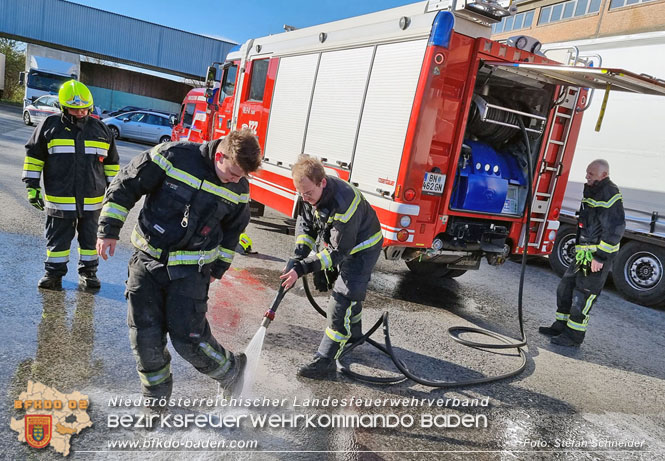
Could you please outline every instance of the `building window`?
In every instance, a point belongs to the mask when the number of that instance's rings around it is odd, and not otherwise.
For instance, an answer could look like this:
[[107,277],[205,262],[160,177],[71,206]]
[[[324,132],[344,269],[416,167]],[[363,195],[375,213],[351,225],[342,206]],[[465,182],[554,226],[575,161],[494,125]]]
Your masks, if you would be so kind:
[[[542,25],[560,21],[562,20],[598,12],[599,11],[602,0],[572,0],[565,2],[556,4],[541,8],[540,15],[538,21],[538,25]],[[611,0],[613,5],[616,2],[622,2],[641,1],[639,0]],[[644,1],[651,1],[649,0],[641,0]]]
[[513,30],[526,29],[530,28],[532,26],[534,14],[534,10],[529,10],[531,11],[521,12],[514,16],[504,17],[501,22],[497,23],[492,26],[492,32],[497,33],[508,32]]
[[555,22],[561,20],[561,14],[563,10],[563,4],[557,4],[552,6],[552,9],[550,18],[550,22]]
[[629,6],[638,4],[643,3],[647,3],[655,0],[611,0],[610,6],[609,8],[610,10],[623,7],[625,6]]

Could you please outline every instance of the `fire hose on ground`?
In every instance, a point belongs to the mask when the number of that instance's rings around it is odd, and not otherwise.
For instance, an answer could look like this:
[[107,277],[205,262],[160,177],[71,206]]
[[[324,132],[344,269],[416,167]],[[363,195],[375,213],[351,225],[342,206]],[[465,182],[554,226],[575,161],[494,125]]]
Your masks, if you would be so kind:
[[[528,168],[527,217],[525,225],[524,240],[518,294],[518,316],[521,338],[517,340],[489,330],[475,327],[455,326],[448,329],[448,333],[454,341],[466,346],[483,350],[493,350],[516,349],[521,360],[519,367],[509,372],[499,375],[461,381],[444,381],[428,379],[417,375],[409,369],[406,363],[398,357],[391,344],[389,321],[389,315],[386,311],[377,321],[360,339],[345,347],[337,362],[338,367],[342,373],[352,378],[367,382],[381,384],[394,384],[402,382],[408,379],[425,386],[438,388],[448,388],[469,386],[488,383],[506,379],[520,374],[526,367],[527,362],[526,354],[523,349],[527,344],[523,320],[523,290],[526,267],[528,246],[530,235],[533,170],[530,142],[521,118],[517,119],[524,137],[528,161]],[[365,342],[375,347],[388,356],[399,371],[404,376],[386,377],[379,377],[360,374],[353,371],[340,361],[357,347]],[[262,326],[267,327],[274,318],[276,310],[287,291],[281,285],[269,310],[265,313]],[[316,302],[311,292],[306,275],[302,279],[305,292],[310,303],[319,314],[327,318],[326,312]],[[483,343],[467,340],[460,336],[464,334],[478,334],[493,338],[500,343]],[[370,337],[383,325],[384,344],[380,344]]]

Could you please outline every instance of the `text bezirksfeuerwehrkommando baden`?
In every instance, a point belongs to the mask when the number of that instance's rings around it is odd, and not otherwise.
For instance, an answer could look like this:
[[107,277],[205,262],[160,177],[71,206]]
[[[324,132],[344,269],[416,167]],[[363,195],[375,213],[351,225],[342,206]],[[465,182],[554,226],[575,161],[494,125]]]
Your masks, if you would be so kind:
[[179,414],[150,414],[107,414],[107,427],[112,429],[119,428],[151,428],[155,427],[168,428],[225,428],[229,429],[245,427],[258,428],[407,428],[415,427],[432,428],[488,428],[487,415],[479,414],[427,413],[415,415],[408,414],[398,415],[393,413],[383,414],[308,414],[297,413],[287,414],[282,413],[270,414],[207,414],[181,413]]

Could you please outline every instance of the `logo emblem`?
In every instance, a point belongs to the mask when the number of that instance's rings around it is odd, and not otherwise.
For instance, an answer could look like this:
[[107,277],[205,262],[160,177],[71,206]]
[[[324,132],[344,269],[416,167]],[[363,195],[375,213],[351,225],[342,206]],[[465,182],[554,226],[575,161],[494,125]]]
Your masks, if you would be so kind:
[[32,447],[40,449],[48,445],[51,439],[52,433],[52,415],[25,415],[25,434],[26,442]]

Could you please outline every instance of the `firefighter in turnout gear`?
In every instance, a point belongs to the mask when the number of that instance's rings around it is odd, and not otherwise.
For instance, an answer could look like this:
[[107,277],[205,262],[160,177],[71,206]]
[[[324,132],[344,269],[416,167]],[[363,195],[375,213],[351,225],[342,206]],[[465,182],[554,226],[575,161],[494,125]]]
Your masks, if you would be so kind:
[[612,262],[618,251],[625,228],[625,218],[621,194],[618,188],[609,178],[609,164],[604,160],[595,160],[586,168],[586,183],[578,219],[578,232],[576,242],[576,262],[568,267],[557,289],[557,303],[556,320],[550,327],[539,327],[539,332],[552,337],[551,343],[564,346],[578,346],[583,342],[589,321],[590,312],[605,283],[612,266]]
[[147,196],[130,239],[136,250],[130,259],[125,295],[128,302],[129,337],[144,395],[153,398],[170,397],[172,388],[171,360],[167,347],[167,332],[175,350],[199,371],[218,381],[226,389],[232,389],[241,379],[246,360],[245,354],[234,354],[222,347],[212,335],[206,316],[209,285],[214,279],[220,279],[230,266],[239,237],[249,221],[249,184],[246,175],[257,170],[261,162],[261,151],[256,137],[248,130],[230,132],[224,139],[202,144],[183,142],[161,144],[138,156],[122,169],[107,193],[99,224],[97,250],[104,260],[113,255],[120,230],[129,211],[142,196]]
[[[100,282],[96,275],[98,264],[98,258],[95,248],[97,224],[106,187],[119,171],[119,159],[113,135],[105,124],[88,115],[94,104],[92,96],[86,85],[74,80],[64,82],[59,91],[59,101],[62,113],[48,117],[37,127],[27,144],[22,180],[26,183],[29,203],[39,210],[46,209],[45,235],[47,240],[47,255],[44,276],[37,285],[44,289],[61,290],[61,278],[66,274],[72,240],[78,231],[79,255],[78,273],[81,287],[90,290],[100,289]],[[43,176],[44,192],[39,187]]]
[[[381,252],[383,239],[380,224],[375,212],[359,191],[346,181],[327,175],[321,162],[303,154],[292,168],[293,182],[303,201],[296,225],[296,241],[295,256],[289,263],[282,276],[284,288],[289,289],[302,275],[314,272],[316,286],[320,289],[334,286],[327,308],[327,327],[313,361],[298,370],[298,375],[311,378],[324,378],[336,372],[336,362],[347,342],[357,341],[362,336],[361,319],[362,304],[371,274]],[[335,281],[338,269],[339,275]]]

